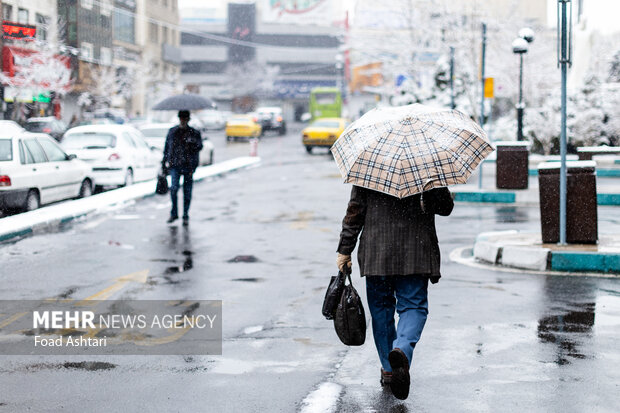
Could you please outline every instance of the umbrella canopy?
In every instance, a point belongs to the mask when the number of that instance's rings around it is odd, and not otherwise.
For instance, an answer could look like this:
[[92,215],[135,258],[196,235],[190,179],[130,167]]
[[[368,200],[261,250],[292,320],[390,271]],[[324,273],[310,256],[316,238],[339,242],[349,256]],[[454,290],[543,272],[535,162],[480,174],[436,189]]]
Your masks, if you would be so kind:
[[493,151],[485,132],[473,121],[459,111],[433,108],[417,104],[404,106],[373,109],[349,126],[331,148],[333,155],[345,182],[382,192],[401,198],[420,193],[435,187],[443,187],[455,184],[464,184],[481,161]]
[[187,111],[213,108],[217,107],[212,100],[196,94],[187,93],[166,98],[157,104],[151,109],[156,110],[189,110]]

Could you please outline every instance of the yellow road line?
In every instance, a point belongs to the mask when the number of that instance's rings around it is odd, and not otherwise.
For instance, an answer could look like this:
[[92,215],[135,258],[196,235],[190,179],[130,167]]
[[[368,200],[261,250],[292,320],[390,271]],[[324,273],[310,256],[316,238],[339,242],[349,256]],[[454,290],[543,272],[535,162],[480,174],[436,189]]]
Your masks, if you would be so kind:
[[8,318],[0,323],[0,329],[1,329],[7,326],[21,318],[27,314],[29,313],[25,312],[20,312],[22,313],[17,313]]

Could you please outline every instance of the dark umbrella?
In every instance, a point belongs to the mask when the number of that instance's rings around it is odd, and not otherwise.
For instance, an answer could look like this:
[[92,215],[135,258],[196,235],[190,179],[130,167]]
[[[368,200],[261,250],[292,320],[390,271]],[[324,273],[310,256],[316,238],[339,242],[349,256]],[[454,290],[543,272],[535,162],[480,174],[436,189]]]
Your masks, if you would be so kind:
[[156,110],[198,110],[202,109],[215,108],[216,104],[211,100],[196,94],[187,93],[170,97],[163,100],[157,104],[151,109]]

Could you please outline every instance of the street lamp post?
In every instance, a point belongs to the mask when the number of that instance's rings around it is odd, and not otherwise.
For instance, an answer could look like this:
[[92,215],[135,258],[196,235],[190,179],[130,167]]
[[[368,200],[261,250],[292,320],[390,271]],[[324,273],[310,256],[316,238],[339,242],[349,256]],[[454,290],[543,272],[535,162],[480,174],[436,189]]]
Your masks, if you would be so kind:
[[534,32],[528,28],[524,28],[519,31],[519,37],[512,42],[513,53],[518,54],[520,59],[519,80],[519,100],[517,106],[517,140],[523,140],[523,120],[524,108],[525,106],[523,100],[523,56],[528,50],[528,46],[534,39]]

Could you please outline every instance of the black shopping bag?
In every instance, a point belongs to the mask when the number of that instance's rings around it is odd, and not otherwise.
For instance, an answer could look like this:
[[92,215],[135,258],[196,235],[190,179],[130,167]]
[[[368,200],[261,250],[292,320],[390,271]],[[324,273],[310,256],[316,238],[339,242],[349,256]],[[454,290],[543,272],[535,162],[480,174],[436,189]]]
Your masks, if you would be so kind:
[[156,193],[156,194],[163,195],[167,194],[168,190],[168,184],[166,175],[159,173],[157,178]]
[[323,304],[322,311],[323,316],[328,320],[332,320],[334,318],[338,304],[340,301],[344,288],[345,278],[345,274],[340,271],[337,276],[332,276],[326,292]]
[[364,344],[366,335],[366,319],[362,301],[352,284],[350,274],[346,274],[350,284],[344,286],[340,300],[337,307],[334,319],[334,326],[337,334],[342,343],[348,346],[360,346]]

